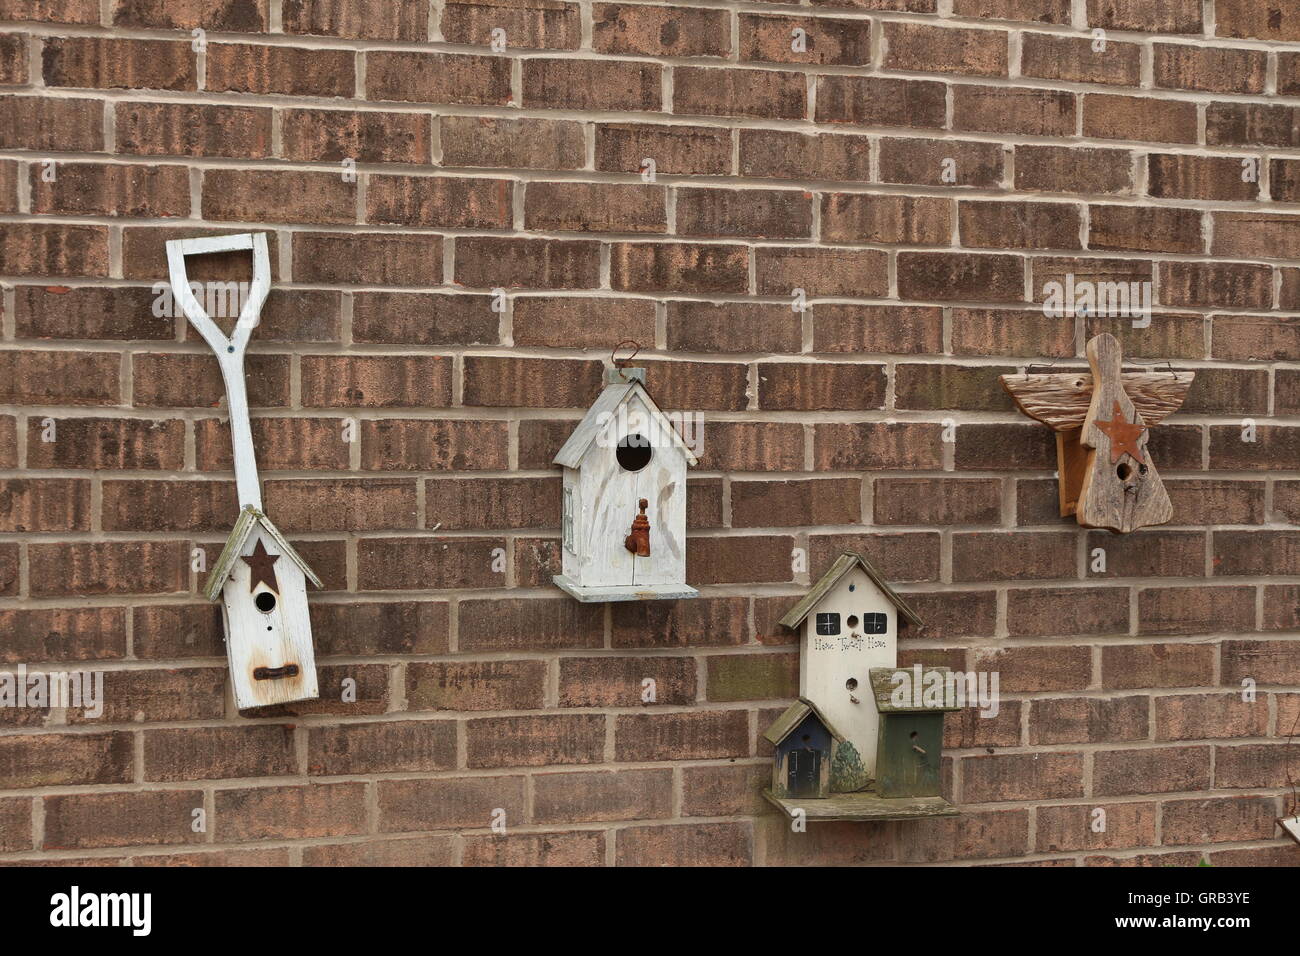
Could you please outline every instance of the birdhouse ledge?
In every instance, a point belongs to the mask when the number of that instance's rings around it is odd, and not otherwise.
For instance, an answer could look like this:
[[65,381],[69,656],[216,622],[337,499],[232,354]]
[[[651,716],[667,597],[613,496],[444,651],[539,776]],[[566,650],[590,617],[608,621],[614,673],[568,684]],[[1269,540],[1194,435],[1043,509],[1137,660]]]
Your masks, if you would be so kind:
[[960,814],[959,810],[942,797],[934,796],[886,799],[868,791],[852,793],[835,793],[821,799],[780,798],[767,789],[764,793],[765,798],[793,820],[801,815],[806,822],[863,821],[883,821],[956,816]]

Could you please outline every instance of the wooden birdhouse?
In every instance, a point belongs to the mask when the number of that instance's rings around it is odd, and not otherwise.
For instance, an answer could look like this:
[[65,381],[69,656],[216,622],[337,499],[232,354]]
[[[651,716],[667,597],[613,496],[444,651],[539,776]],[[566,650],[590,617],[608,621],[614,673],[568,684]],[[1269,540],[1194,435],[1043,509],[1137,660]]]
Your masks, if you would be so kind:
[[948,668],[923,668],[918,665],[910,669],[890,667],[870,669],[870,678],[875,707],[879,715],[879,734],[876,755],[875,793],[884,798],[940,796],[944,713],[958,709],[956,691]]
[[[232,438],[236,488],[241,511],[205,586],[208,600],[222,599],[227,649],[236,705],[241,709],[314,698],[319,696],[306,594],[307,580],[320,588],[321,582],[263,512],[248,411],[243,365],[245,351],[270,287],[269,260],[265,233],[170,241],[166,244],[172,293],[189,321],[216,355],[226,388]],[[185,256],[245,250],[253,255],[253,278],[229,338],[196,300],[186,274]]]
[[1087,343],[1087,356],[1092,372],[1003,375],[1000,381],[1022,411],[1056,431],[1060,516],[1075,515],[1079,525],[1125,533],[1144,527],[1166,523],[1172,518],[1172,505],[1148,448],[1149,429],[1182,406],[1195,374],[1187,371],[1123,372],[1121,347],[1114,337],[1104,332]]
[[563,467],[562,573],[553,577],[554,583],[581,602],[600,602],[697,597],[699,592],[685,583],[686,553],[686,470],[698,460],[666,415],[657,406],[645,388],[645,369],[615,367],[607,371],[606,387],[553,460]]
[[811,701],[801,698],[778,717],[763,736],[775,747],[772,786],[772,792],[780,798],[828,798],[831,792],[831,770],[836,751],[843,738]]
[[861,789],[874,773],[880,720],[870,694],[869,675],[871,668],[896,666],[899,629],[923,626],[916,615],[861,554],[844,551],[807,595],[780,620],[788,628],[801,630],[800,697],[810,702],[843,734],[845,745],[841,746],[831,789],[842,792]]

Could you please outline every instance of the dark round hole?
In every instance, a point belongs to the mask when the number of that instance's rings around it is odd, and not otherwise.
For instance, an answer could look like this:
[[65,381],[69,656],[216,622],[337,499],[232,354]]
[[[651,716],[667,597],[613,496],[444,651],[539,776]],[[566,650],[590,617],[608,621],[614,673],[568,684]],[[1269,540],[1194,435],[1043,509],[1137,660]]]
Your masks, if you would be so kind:
[[806,734],[804,734],[801,738],[803,742],[807,742],[811,739],[810,735]]
[[625,470],[632,472],[640,471],[650,462],[653,452],[649,441],[637,432],[621,439],[616,450],[616,458],[620,466]]
[[1126,481],[1132,475],[1132,469],[1128,462],[1120,462],[1116,469],[1116,474],[1121,481]]
[[849,678],[846,682],[846,688],[850,691],[856,690],[858,686],[858,681],[854,678]]
[[276,605],[276,599],[274,594],[269,591],[264,591],[257,594],[254,599],[255,606],[260,611],[264,613],[268,613],[274,609]]
[[849,615],[847,619],[846,618],[846,623],[849,628],[856,628],[859,623],[859,618],[855,615]]

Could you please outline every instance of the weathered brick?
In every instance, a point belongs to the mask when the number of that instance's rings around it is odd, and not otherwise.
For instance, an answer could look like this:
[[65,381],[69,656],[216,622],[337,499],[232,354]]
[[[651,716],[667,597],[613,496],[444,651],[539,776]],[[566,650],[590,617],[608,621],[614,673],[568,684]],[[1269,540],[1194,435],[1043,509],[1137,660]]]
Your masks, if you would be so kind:
[[1024,259],[1010,255],[979,255],[963,253],[925,252],[904,252],[897,255],[898,287],[900,296],[910,299],[966,299],[982,301],[1020,302],[1024,295]]
[[664,818],[672,816],[673,791],[671,771],[663,769],[549,773],[534,775],[534,821],[540,824],[603,822]]
[[86,734],[52,734],[9,736],[0,738],[0,783],[7,789],[26,789],[47,786],[128,783],[133,780],[134,757],[131,734],[117,732]]
[[282,14],[284,31],[293,34],[310,34],[395,41],[422,41],[427,39],[428,17],[425,5],[417,0],[390,0],[361,9],[343,0],[285,0]]
[[463,55],[404,51],[371,51],[366,54],[366,94],[369,99],[419,103],[502,105],[510,100],[510,59],[498,56]]
[[311,775],[333,775],[384,772],[428,772],[452,769],[456,761],[456,739],[453,721],[384,721],[313,727],[309,732],[307,768]]
[[661,186],[595,183],[545,182],[528,183],[525,196],[525,226],[530,229],[544,231],[667,233],[666,190]]
[[1075,93],[1064,91],[959,85],[953,90],[953,129],[1057,137],[1073,136],[1076,127],[1078,106]]
[[1253,3],[1248,0],[1216,0],[1215,6],[1216,20],[1216,34],[1220,36],[1285,41],[1300,41],[1300,13],[1280,3],[1266,4]]
[[1202,216],[1198,210],[1153,206],[1107,205],[1091,205],[1089,209],[1088,247],[1092,249],[1110,249],[1178,253],[1195,255],[1204,252],[1204,240],[1202,236]]
[[422,176],[387,176],[371,175],[369,179],[366,197],[366,216],[369,221],[390,224],[471,228],[504,228],[510,223],[510,187],[507,181],[501,180]]
[[465,237],[456,239],[455,282],[470,288],[499,288],[526,287],[546,289],[593,289],[599,285],[599,244],[592,241],[578,240],[527,239],[496,237]]
[[[645,159],[653,159],[656,173],[700,175],[726,175],[732,168],[731,147],[732,135],[729,130],[701,126],[601,123],[595,129],[595,168],[602,171],[615,172],[641,172],[645,167]],[[573,153],[575,157],[572,168],[581,166],[585,149],[579,132]],[[665,8],[638,5],[635,9],[651,11]],[[533,148],[529,152],[535,156],[541,149]],[[444,154],[446,154],[446,134],[444,130]],[[530,165],[524,161],[514,165]]]
[[239,789],[220,789],[216,791],[214,836],[221,842],[244,842],[262,839],[298,839],[350,835],[366,832],[366,816],[364,801],[366,785],[362,783],[337,783]]
[[592,49],[605,54],[675,57],[725,57],[731,49],[731,27],[729,14],[722,10],[694,8],[647,6],[638,4],[596,3],[592,12]]
[[963,758],[962,765],[963,800],[972,803],[1063,798],[1083,796],[1083,763],[1081,754],[1059,753],[983,755]]
[[[803,119],[807,110],[807,95],[806,82],[801,74],[790,72],[679,67],[674,69],[673,113],[678,114],[752,116],[777,119]],[[658,108],[657,97],[652,108]]]
[[[946,110],[944,85],[938,82],[891,78],[835,74],[818,77],[815,119],[819,122],[869,126],[900,126],[938,129],[945,126]],[[801,113],[785,118],[801,118]]]
[[500,316],[492,310],[492,299],[487,296],[381,292],[358,292],[353,294],[352,334],[355,343],[399,343],[429,346],[495,344],[499,339]]
[[1267,69],[1267,55],[1264,51],[1193,46],[1189,44],[1171,44],[1155,43],[1153,47],[1153,76],[1156,87],[1201,90],[1216,92],[1264,94]]
[[509,48],[542,49],[577,49],[581,38],[581,25],[578,5],[557,0],[451,0],[442,9],[440,25],[444,39],[452,43],[486,45],[492,42],[492,31],[499,28],[505,31],[506,43]]
[[213,43],[207,47],[205,89],[216,92],[235,92],[330,97],[351,97],[355,91],[355,54],[351,50],[318,48],[302,49],[280,45]]
[[[1004,147],[999,144],[968,141],[936,140],[910,138],[903,139],[884,137],[879,144],[879,175],[882,182],[938,186],[954,185],[987,188],[1000,188],[1003,175]],[[947,176],[956,177],[950,182],[946,180]]]
[[523,107],[534,107],[611,111],[654,111],[661,109],[661,69],[658,65],[633,61],[529,58],[523,64]]
[[747,756],[750,749],[747,712],[743,710],[697,710],[667,714],[623,714],[615,718],[615,759],[622,761],[640,761],[698,759]]
[[216,4],[199,0],[112,0],[112,22],[118,26],[163,29],[184,29],[201,28],[208,31],[231,32],[265,32],[268,22],[268,0],[251,0],[247,3],[236,0],[220,0]]
[[1127,151],[1086,147],[1076,148],[1052,145],[1016,145],[1015,150],[1015,185],[1017,189],[1041,192],[1122,194],[1131,192],[1134,186],[1133,169],[1133,155]]
[[194,811],[204,808],[204,793],[199,790],[165,790],[161,791],[97,792],[51,796],[44,799],[44,849],[87,849],[124,846],[193,844],[204,842],[206,835],[193,829]]
[[427,115],[399,112],[288,109],[281,112],[282,155],[289,160],[308,162],[339,162],[343,160],[372,163],[395,162],[426,165],[430,160],[430,119]]
[[1043,33],[1023,33],[1022,37],[1021,68],[1022,75],[1062,81],[1137,86],[1141,80],[1141,47],[1137,44],[1108,40],[1100,51],[1091,37],[1064,37]]
[[46,86],[109,89],[146,89],[192,91],[197,88],[197,58],[188,43],[163,40],[131,39],[103,37],[50,37],[44,44],[42,50],[42,73]]
[[438,118],[442,151],[442,165],[452,167],[516,167],[564,170],[582,168],[585,162],[585,144],[582,124],[571,121],[462,116],[442,116]]
[[91,226],[18,223],[6,225],[0,236],[0,272],[12,276],[85,276],[106,277],[108,273],[108,236],[105,227]]
[[1162,842],[1167,845],[1182,845],[1270,839],[1275,832],[1276,804],[1274,798],[1261,796],[1242,796],[1165,801],[1162,810]]
[[1198,135],[1197,107],[1193,102],[1135,96],[1088,94],[1082,96],[1083,128],[1084,136],[1108,139],[1162,143],[1196,143]]
[[538,716],[473,718],[465,722],[467,766],[472,769],[525,766],[596,763],[602,761],[605,737],[605,716],[598,714],[563,714]]
[[100,152],[104,145],[103,105],[97,100],[6,95],[0,97],[0,148],[54,151]]
[[[266,108],[225,105],[176,103],[125,103],[117,103],[115,115],[115,143],[118,153],[157,156],[268,158],[271,153],[271,110]],[[296,176],[301,184],[326,177],[342,186],[342,177],[335,174],[281,174],[259,171],[210,170],[204,182],[212,188],[240,181],[256,183],[279,192],[280,188],[272,185],[277,177],[286,182]],[[266,210],[263,204],[252,218],[259,219]]]
[[[870,41],[871,33],[870,21],[864,19],[796,17],[741,13],[739,17],[739,55],[742,62],[804,63],[839,66],[869,66],[871,59]],[[804,30],[804,50],[793,50],[792,36],[795,29]],[[723,33],[720,44],[728,44],[729,34]]]
[[29,545],[32,596],[50,596],[68,594],[144,594],[186,591],[189,586],[189,545],[180,541],[130,541]]
[[1195,0],[1087,0],[1087,21],[1089,26],[1110,29],[1179,34],[1188,33],[1200,34],[1202,30],[1202,5]]
[[348,356],[315,355],[302,357],[302,403],[309,407],[444,407],[451,404],[451,359],[437,356]]
[[1210,747],[1170,747],[1099,751],[1094,754],[1093,779],[1093,792],[1097,795],[1148,794],[1206,789],[1210,782]]
[[493,549],[503,547],[502,539],[488,538],[389,537],[363,539],[357,543],[358,587],[362,591],[448,589],[504,586],[503,573],[494,570]]
[[621,291],[744,292],[748,290],[748,271],[749,249],[742,245],[691,243],[616,243],[610,247],[610,281],[613,288]]
[[886,52],[883,66],[890,69],[931,72],[937,71],[986,76],[1006,76],[1008,67],[1007,34],[1001,31],[938,27],[927,24],[889,21],[884,24]]
[[1105,815],[1105,827],[1099,831],[1095,828],[1095,808],[1086,804],[1076,805],[1039,807],[1036,811],[1036,847],[1039,852],[1055,852],[1109,849],[1149,846],[1156,843],[1156,805],[1152,803],[1125,802],[1101,805]]
[[286,725],[261,724],[249,726],[212,728],[163,729],[148,731],[144,736],[145,779],[152,781],[179,781],[244,777],[261,777],[294,774],[297,770],[293,728]]
[[747,822],[631,827],[618,830],[616,842],[616,864],[622,866],[740,866],[751,865],[753,855],[751,825]]

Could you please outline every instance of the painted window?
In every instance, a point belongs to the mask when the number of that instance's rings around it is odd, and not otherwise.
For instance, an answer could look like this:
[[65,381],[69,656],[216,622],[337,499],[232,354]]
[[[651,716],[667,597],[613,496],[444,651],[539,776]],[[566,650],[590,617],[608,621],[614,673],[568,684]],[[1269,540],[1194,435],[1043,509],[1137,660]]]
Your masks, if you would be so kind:
[[841,633],[841,618],[839,613],[817,613],[815,623],[815,633],[819,635],[837,635]]
[[882,634],[887,632],[888,622],[887,613],[872,612],[863,614],[863,627],[864,633],[871,634]]

